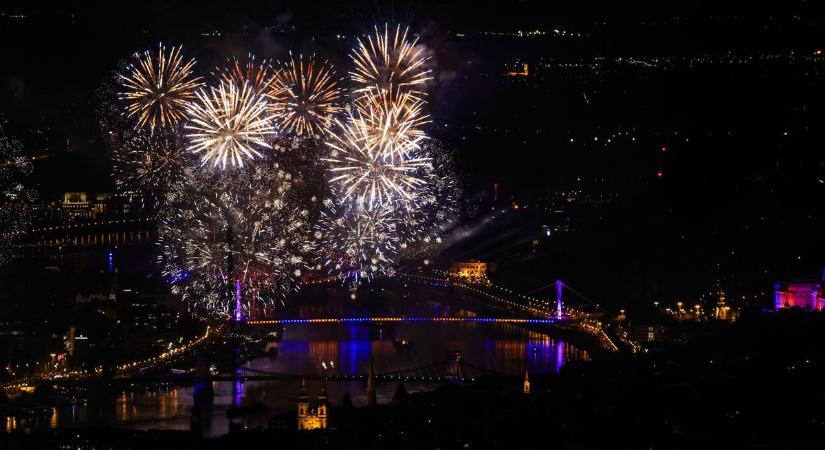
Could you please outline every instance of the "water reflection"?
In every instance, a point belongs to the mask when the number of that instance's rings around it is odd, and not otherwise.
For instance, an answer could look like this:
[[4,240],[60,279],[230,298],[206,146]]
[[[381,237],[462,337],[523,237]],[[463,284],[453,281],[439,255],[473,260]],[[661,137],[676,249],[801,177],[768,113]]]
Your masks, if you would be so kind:
[[[526,369],[532,374],[555,373],[569,360],[589,360],[587,352],[561,341],[511,324],[402,322],[380,327],[366,323],[312,325],[302,324],[291,325],[284,329],[282,340],[268,344],[274,351],[267,356],[247,361],[244,366],[255,370],[286,374],[321,375],[365,374],[373,355],[376,373],[405,373],[411,376],[444,377],[450,353],[459,352],[463,361],[479,374],[494,373],[520,376]],[[279,381],[219,382],[191,387],[178,387],[142,392],[120,393],[113,398],[114,423],[126,428],[187,430],[196,425],[206,435],[220,435],[228,432],[229,422],[225,412],[231,407],[260,403],[270,409],[262,414],[244,417],[244,426],[265,426],[272,415],[294,410],[300,381]],[[90,406],[75,405],[70,407],[54,408],[43,419],[51,428],[83,426],[100,419],[90,414]],[[332,404],[340,404],[344,395],[348,392],[355,406],[367,404],[364,382],[360,381],[327,383],[327,387]],[[380,403],[389,403],[397,384],[388,382],[378,384],[377,396]],[[404,385],[412,393],[432,389],[436,384],[411,382]],[[7,417],[4,424],[6,432],[20,427],[19,418]],[[308,383],[312,396],[320,390],[320,380]],[[409,340],[409,346],[394,345],[394,339]],[[192,412],[197,398],[196,421]]]
[[[445,371],[436,365],[443,361],[446,365],[448,352],[460,352],[463,361],[491,373],[518,375],[527,370],[537,373],[555,373],[567,360],[586,360],[590,358],[586,352],[542,334],[509,324],[460,323],[453,324],[412,322],[379,328],[366,324],[293,325],[284,330],[284,340],[272,345],[277,349],[277,358],[262,358],[248,362],[248,367],[269,372],[314,375],[325,373],[332,375],[354,375],[366,373],[371,354],[375,357],[376,372],[380,374],[411,369],[409,376],[441,376]],[[400,348],[392,342],[399,337],[409,341],[411,345]],[[424,366],[435,366],[424,370]]]

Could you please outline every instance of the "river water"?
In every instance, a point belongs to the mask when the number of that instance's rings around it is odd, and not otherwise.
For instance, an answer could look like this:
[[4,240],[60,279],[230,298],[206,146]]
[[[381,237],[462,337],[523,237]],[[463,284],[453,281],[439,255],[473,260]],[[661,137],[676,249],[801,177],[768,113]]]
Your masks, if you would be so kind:
[[[567,361],[589,359],[587,352],[540,333],[509,324],[453,322],[403,322],[380,328],[368,323],[293,324],[286,327],[281,340],[270,344],[278,349],[272,356],[258,357],[245,363],[245,367],[269,372],[316,376],[325,372],[330,375],[367,373],[371,356],[377,374],[394,372],[402,369],[428,367],[417,372],[420,376],[437,376],[446,373],[444,366],[454,352],[460,352],[463,361],[477,368],[476,372],[489,371],[511,375],[556,373]],[[266,426],[273,415],[294,410],[301,383],[295,380],[277,381],[213,382],[214,400],[210,418],[204,425],[204,434],[210,436],[223,435],[230,429],[226,411],[230,407],[261,403],[270,409],[264,412],[243,417],[243,422],[246,427]],[[114,398],[114,410],[106,414],[106,421],[116,426],[137,429],[160,429],[189,430],[194,387],[171,387],[153,391],[121,393]],[[99,416],[91,417],[89,404],[54,409],[48,421],[48,427],[76,427],[98,422]],[[331,381],[326,383],[331,403],[340,405],[345,393],[349,393],[355,406],[367,404],[364,381]],[[397,382],[378,383],[377,394],[379,404],[389,402],[397,387]],[[404,386],[410,393],[434,389],[439,384],[424,382],[405,382]],[[321,389],[321,381],[307,381],[310,397],[314,398]],[[411,345],[404,347],[394,345],[393,339],[407,339]]]

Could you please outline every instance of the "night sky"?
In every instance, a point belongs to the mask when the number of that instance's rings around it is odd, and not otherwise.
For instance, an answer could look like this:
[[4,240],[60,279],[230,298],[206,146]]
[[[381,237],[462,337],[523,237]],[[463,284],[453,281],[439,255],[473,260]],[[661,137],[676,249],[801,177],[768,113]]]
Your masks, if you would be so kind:
[[[111,191],[110,164],[96,119],[97,89],[129,54],[164,42],[184,45],[204,68],[250,52],[262,57],[283,58],[288,51],[321,54],[346,74],[347,52],[355,36],[386,20],[404,22],[419,31],[433,58],[437,80],[431,87],[431,134],[455,149],[469,209],[464,227],[479,233],[447,250],[443,259],[480,257],[499,262],[499,278],[531,288],[560,277],[612,305],[694,296],[723,289],[738,295],[767,294],[775,280],[817,278],[824,263],[822,198],[825,193],[825,156],[822,125],[825,121],[825,55],[825,17],[820,7],[804,1],[783,2],[774,9],[719,7],[710,2],[654,2],[606,7],[592,2],[548,8],[545,1],[419,2],[412,3],[336,2],[152,2],[127,8],[116,2],[85,2],[53,9],[30,2],[0,6],[0,39],[5,42],[0,70],[0,112],[8,122],[8,131],[22,138],[30,155],[50,155],[36,166],[35,178],[42,192]],[[566,230],[532,250],[529,246],[544,224],[567,226]],[[524,204],[542,212],[550,199],[572,197],[576,197],[560,214],[531,213]],[[532,74],[524,79],[509,79],[502,74],[527,62]],[[486,32],[545,31],[541,37],[489,36]],[[491,210],[503,210],[498,225],[478,226]],[[501,199],[491,208],[493,184],[500,185]]]

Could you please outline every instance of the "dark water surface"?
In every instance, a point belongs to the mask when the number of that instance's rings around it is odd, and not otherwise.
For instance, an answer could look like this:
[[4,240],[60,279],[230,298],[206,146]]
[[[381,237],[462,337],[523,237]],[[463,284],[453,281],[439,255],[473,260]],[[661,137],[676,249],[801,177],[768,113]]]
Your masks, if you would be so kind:
[[[452,353],[459,352],[463,361],[475,367],[464,375],[471,376],[488,371],[510,375],[521,375],[526,370],[533,374],[555,373],[567,361],[589,359],[587,352],[538,332],[507,324],[483,323],[405,322],[382,328],[368,323],[297,324],[286,326],[282,340],[268,344],[278,349],[272,356],[258,357],[245,363],[244,367],[270,372],[312,376],[326,373],[331,375],[366,374],[372,355],[376,374],[419,368],[408,373],[418,376],[443,376]],[[265,426],[273,415],[294,410],[301,383],[292,379],[279,381],[213,382],[215,395],[209,423],[203,433],[209,435],[224,435],[230,426],[225,411],[234,406],[261,403],[270,409],[265,412],[244,417],[243,422],[247,427]],[[114,425],[127,428],[189,430],[194,387],[171,387],[147,392],[120,393],[115,399],[113,415],[109,419]],[[47,423],[51,427],[85,426],[98,420],[89,416],[90,405],[54,409]],[[345,393],[349,393],[355,406],[367,404],[364,381],[329,381],[327,385],[330,401],[340,405]],[[377,395],[379,403],[389,402],[397,386],[397,381],[378,384]],[[434,389],[438,384],[434,382],[404,382],[409,393]],[[307,381],[310,395],[313,399],[321,389],[321,381]],[[410,341],[409,347],[399,347],[392,342],[399,337]]]

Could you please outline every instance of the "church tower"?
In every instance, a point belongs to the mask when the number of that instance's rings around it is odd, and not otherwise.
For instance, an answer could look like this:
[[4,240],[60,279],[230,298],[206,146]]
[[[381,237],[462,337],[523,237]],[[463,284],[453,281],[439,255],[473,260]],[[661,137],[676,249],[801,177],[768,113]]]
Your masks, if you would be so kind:
[[523,384],[523,393],[526,394],[530,394],[531,392],[531,386],[529,378],[529,374],[526,370],[525,373]]
[[719,297],[715,311],[715,318],[722,320],[729,320],[729,312],[730,308],[726,304],[724,291],[720,290]]
[[319,421],[319,426],[323,429],[327,428],[328,424],[328,409],[329,405],[326,384],[324,383],[318,398],[317,414]]
[[298,398],[298,414],[297,412],[298,428],[300,430],[304,429],[307,421],[309,406],[309,399],[305,381],[305,379],[302,379],[301,388],[300,394]]
[[317,402],[310,403],[305,381],[302,379],[301,390],[298,400],[297,425],[298,430],[306,430],[325,429],[328,425],[329,404],[326,384],[323,385],[320,394],[318,395]]

